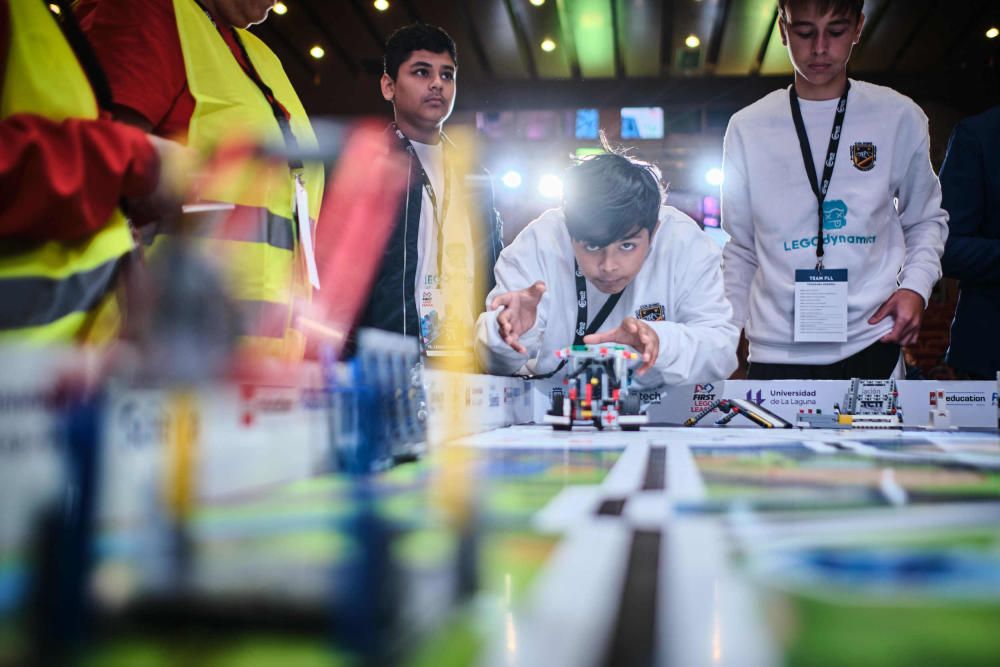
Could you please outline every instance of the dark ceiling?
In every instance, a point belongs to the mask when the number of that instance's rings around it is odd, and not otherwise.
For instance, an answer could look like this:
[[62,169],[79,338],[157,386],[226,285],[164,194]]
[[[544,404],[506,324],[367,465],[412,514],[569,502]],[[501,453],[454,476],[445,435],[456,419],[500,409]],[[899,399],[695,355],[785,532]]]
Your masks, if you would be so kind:
[[[528,0],[388,0],[388,8],[379,12],[372,0],[283,0],[288,10],[254,29],[278,53],[310,113],[320,115],[386,113],[377,85],[384,41],[396,27],[418,20],[442,26],[456,39],[459,55],[459,110],[531,109],[635,105],[740,107],[787,81],[792,71],[777,32],[775,0],[543,0],[539,7]],[[969,113],[998,102],[1000,38],[986,39],[987,28],[1000,25],[1000,3],[995,0],[865,0],[867,26],[850,65],[855,76],[890,85],[920,100],[945,104]],[[323,48],[326,56],[317,60],[308,53],[315,44]],[[540,44],[550,38],[556,47],[547,53]],[[701,41],[695,48],[684,43],[691,34]]]

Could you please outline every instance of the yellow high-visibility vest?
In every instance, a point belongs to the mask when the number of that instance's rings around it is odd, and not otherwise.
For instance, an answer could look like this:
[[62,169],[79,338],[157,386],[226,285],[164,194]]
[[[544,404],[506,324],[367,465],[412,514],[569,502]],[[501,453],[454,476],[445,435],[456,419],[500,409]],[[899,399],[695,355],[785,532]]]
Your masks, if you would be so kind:
[[[123,214],[116,210],[101,230],[80,241],[33,243],[11,240],[0,241],[0,340],[35,345],[77,342],[99,344],[110,342],[117,335],[120,319],[116,295],[117,277],[122,262],[135,245]],[[10,45],[0,98],[0,120],[16,114],[34,114],[58,122],[70,119],[98,119],[98,107],[89,80],[46,5],[40,0],[19,0],[10,3]]]
[[[228,239],[217,236],[202,241],[209,254],[220,260],[229,292],[240,304],[244,313],[259,311],[284,314],[284,331],[246,337],[254,349],[289,360],[301,359],[305,340],[292,321],[294,299],[310,299],[311,292],[304,265],[294,211],[294,178],[287,164],[255,164],[248,180],[246,170],[228,181],[214,178],[212,188],[201,193],[203,198],[257,208],[260,213],[252,238]],[[204,10],[193,0],[173,0],[189,90],[197,103],[188,129],[188,145],[207,154],[224,142],[240,139],[267,144],[282,144],[283,138],[273,110],[259,88],[244,71]],[[247,30],[235,30],[256,72],[291,116],[290,125],[300,147],[316,147],[317,141],[304,109],[277,57],[264,43]],[[310,217],[317,219],[323,191],[323,164],[307,163],[300,172],[308,194]]]

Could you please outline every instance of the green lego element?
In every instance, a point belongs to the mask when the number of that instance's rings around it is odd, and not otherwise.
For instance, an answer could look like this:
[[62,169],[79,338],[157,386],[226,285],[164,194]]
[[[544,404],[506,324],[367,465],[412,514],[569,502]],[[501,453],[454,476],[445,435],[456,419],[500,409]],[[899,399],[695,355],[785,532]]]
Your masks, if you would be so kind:
[[590,346],[586,345],[573,345],[570,350],[577,351],[588,351],[590,350]]

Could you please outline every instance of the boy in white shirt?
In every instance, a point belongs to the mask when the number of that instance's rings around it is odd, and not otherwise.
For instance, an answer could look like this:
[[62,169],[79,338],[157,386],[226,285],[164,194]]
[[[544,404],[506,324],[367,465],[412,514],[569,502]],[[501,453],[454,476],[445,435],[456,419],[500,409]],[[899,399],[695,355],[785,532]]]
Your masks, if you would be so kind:
[[733,116],[725,137],[722,224],[732,238],[723,252],[726,293],[732,304],[736,328],[744,328],[750,345],[750,379],[889,377],[897,371],[901,345],[915,344],[929,293],[941,274],[940,259],[947,234],[947,213],[940,208],[941,190],[929,160],[927,118],[912,100],[890,89],[848,79],[846,65],[864,27],[863,0],[779,0],[779,28],[794,68],[794,86],[772,93]]
[[632,346],[643,358],[635,382],[644,387],[714,381],[727,377],[735,368],[738,331],[731,322],[731,309],[724,296],[719,249],[691,219],[663,202],[663,193],[655,167],[610,151],[604,154],[587,157],[566,172],[563,207],[547,211],[526,227],[500,255],[495,268],[496,286],[486,298],[487,310],[477,321],[476,352],[480,362],[489,372],[546,374],[560,366],[554,351],[575,343],[617,343]]

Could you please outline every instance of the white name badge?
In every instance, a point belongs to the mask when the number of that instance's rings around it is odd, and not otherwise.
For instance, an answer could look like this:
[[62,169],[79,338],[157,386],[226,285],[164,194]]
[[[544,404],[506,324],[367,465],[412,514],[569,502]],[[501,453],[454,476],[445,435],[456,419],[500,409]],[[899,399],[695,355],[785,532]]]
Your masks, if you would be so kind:
[[847,342],[847,317],[848,273],[847,269],[825,269],[821,270],[795,270],[794,338],[794,342]]
[[315,289],[320,289],[320,283],[313,245],[312,230],[309,208],[308,193],[300,176],[295,176],[295,207],[297,214],[300,241],[303,254],[306,262],[307,274],[310,282]]

